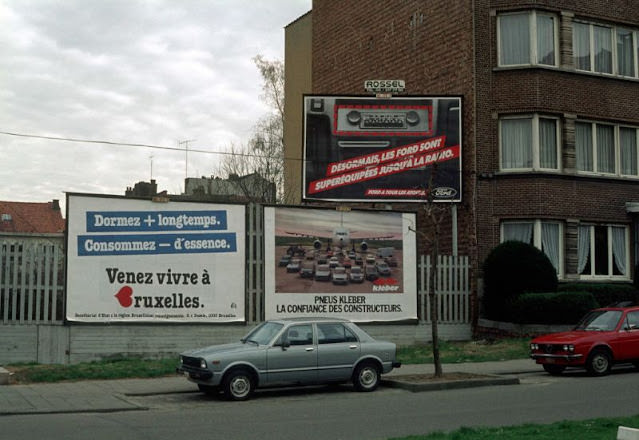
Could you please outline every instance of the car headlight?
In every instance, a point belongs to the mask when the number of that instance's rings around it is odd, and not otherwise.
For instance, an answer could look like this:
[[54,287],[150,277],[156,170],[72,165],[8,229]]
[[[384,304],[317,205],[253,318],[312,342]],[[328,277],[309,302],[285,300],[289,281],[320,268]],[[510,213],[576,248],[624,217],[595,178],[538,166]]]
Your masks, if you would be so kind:
[[564,351],[574,352],[574,345],[570,344],[564,344],[562,348],[563,348]]
[[539,345],[534,343],[531,343],[530,345],[530,349],[533,351],[537,350],[539,349]]
[[207,368],[207,365],[206,360],[202,359],[200,359],[200,368],[205,369]]

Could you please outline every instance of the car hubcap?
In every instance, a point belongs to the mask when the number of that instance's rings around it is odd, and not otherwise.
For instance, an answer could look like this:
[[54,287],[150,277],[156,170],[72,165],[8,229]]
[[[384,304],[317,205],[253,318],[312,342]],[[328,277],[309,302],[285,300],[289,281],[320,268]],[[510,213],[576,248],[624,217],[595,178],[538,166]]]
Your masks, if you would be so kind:
[[234,396],[239,397],[244,397],[249,393],[250,389],[250,380],[246,377],[237,377],[232,380],[231,385],[231,391]]
[[374,385],[376,383],[377,377],[377,372],[372,368],[365,368],[361,371],[360,376],[360,380],[361,384],[365,387],[369,387]]
[[605,356],[601,355],[596,355],[598,356],[595,356],[592,363],[593,367],[594,370],[599,373],[604,372],[606,371],[608,366],[608,362]]

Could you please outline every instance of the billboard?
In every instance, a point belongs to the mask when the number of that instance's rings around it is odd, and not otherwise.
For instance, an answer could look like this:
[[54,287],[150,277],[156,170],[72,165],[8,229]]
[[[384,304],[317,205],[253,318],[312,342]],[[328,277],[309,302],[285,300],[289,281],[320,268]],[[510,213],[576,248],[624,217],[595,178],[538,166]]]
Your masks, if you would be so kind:
[[397,321],[417,318],[416,255],[415,214],[389,211],[341,211],[325,209],[281,207],[267,207],[264,212],[265,238],[265,310],[267,319],[286,317],[321,316],[348,318],[354,321]]
[[341,201],[371,201],[418,202],[428,198],[428,189],[431,173],[433,178],[432,193],[433,201],[461,202],[461,97],[404,97],[390,98],[306,95],[304,99],[304,127],[303,198],[310,200]]
[[89,322],[179,322],[183,323],[208,322],[244,321],[245,267],[245,208],[241,205],[233,205],[183,202],[155,203],[151,201],[116,197],[67,194],[67,298],[66,317],[68,321]]

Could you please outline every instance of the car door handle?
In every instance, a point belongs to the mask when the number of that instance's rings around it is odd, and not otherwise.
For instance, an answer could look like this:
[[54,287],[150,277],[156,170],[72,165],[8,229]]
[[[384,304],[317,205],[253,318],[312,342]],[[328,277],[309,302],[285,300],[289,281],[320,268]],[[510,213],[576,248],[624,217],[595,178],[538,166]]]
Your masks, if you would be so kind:
[[308,347],[304,350],[308,352],[314,351],[314,348],[312,347]]
[[351,345],[350,344],[349,349],[357,349],[358,347],[358,345]]

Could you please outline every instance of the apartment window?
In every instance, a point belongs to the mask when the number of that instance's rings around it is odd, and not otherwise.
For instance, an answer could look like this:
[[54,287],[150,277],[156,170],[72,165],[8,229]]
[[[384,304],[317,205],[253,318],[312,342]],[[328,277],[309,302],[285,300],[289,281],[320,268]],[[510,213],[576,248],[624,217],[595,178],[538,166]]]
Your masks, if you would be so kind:
[[575,127],[575,141],[577,170],[584,172],[590,172],[638,177],[638,156],[637,152],[639,131],[634,127],[626,127],[592,122],[578,121]]
[[559,166],[559,125],[557,119],[534,115],[518,117],[503,117],[500,122],[501,170],[507,170],[534,169],[557,170]]
[[629,270],[628,227],[619,225],[581,225],[578,230],[578,273],[583,278],[594,278],[598,277],[607,278],[628,278]]
[[503,221],[501,227],[501,241],[519,241],[533,245],[542,251],[549,259],[559,275],[563,272],[562,240],[562,224],[558,222],[547,221],[543,220],[523,220],[521,221]]
[[499,66],[525,65],[543,65],[556,66],[557,40],[557,21],[555,16],[535,11],[530,11],[522,13],[504,14],[498,17]]
[[635,53],[633,32],[627,29],[617,29],[616,33],[617,45],[617,71],[619,75],[632,77],[635,76]]
[[619,131],[620,143],[620,153],[621,171],[622,175],[638,176],[638,158],[639,156],[637,151],[638,143],[638,130],[634,128],[624,127],[620,127]]
[[573,22],[573,53],[576,69],[591,72],[631,77],[637,77],[637,58],[639,54],[636,49],[636,43],[639,33],[635,30],[582,22]]

